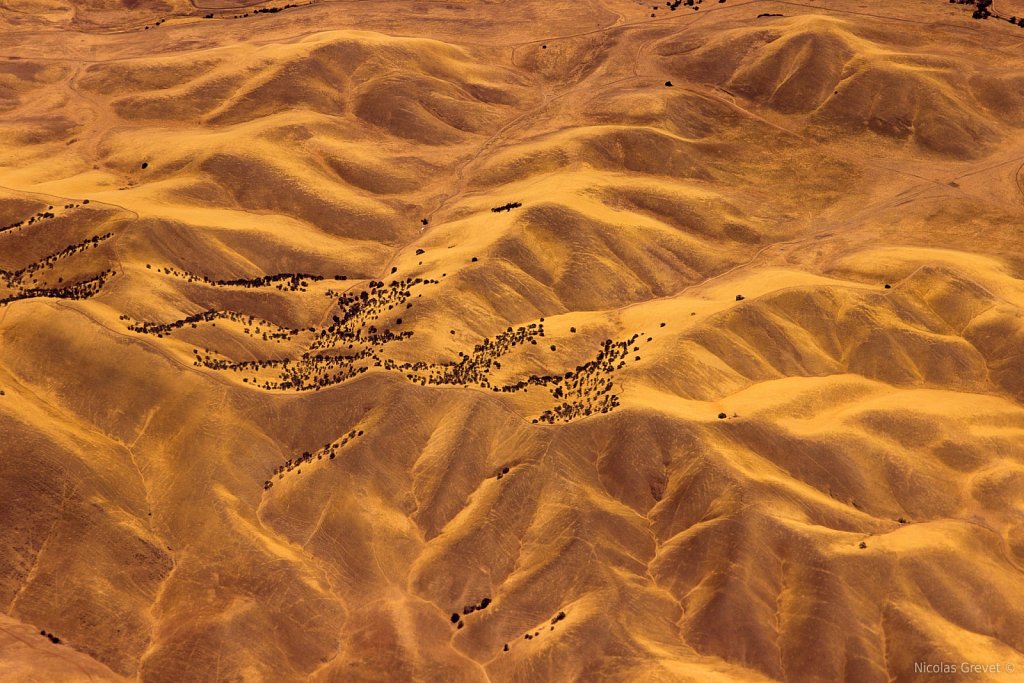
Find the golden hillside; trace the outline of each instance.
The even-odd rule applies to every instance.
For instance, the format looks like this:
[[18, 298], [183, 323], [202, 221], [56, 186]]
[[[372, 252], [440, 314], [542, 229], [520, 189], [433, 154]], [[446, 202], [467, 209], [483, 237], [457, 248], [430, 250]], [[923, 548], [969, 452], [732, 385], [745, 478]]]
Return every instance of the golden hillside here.
[[[1011, 681], [1024, 673], [1024, 0], [863, 2], [769, 0], [418, 2], [327, 0], [249, 4], [230, 0], [6, 0], [0, 4], [0, 519], [0, 681], [917, 681]], [[945, 663], [956, 669], [936, 676], [920, 667]]]

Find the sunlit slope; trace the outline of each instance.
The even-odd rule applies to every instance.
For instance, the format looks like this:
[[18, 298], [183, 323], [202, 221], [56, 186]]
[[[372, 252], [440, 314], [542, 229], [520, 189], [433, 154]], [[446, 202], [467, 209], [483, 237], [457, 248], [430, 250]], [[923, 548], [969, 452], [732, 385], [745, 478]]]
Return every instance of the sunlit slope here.
[[998, 18], [974, 22], [970, 7], [927, 0], [868, 4], [741, 2], [654, 7], [632, 3], [313, 3], [309, 6], [45, 1], [0, 7], [0, 284], [0, 520], [0, 671], [4, 680], [916, 681], [915, 662], [1014, 662], [1024, 668], [1024, 361], [1024, 254], [1018, 228], [1023, 199], [1020, 27]]
[[60, 647], [60, 643], [54, 643], [45, 637], [40, 638], [39, 632], [31, 626], [5, 616], [0, 619], [0, 637], [5, 655], [0, 669], [5, 679], [28, 681], [71, 681], [82, 680], [105, 681], [123, 681], [127, 679], [116, 674], [107, 667], [75, 651]]
[[[671, 71], [726, 90], [775, 111], [801, 117], [824, 135], [870, 132], [898, 143], [908, 141], [926, 151], [963, 158], [978, 157], [1002, 136], [1004, 121], [1017, 126], [1012, 85], [963, 63], [958, 50], [925, 34], [901, 33], [898, 26], [860, 27], [856, 17], [811, 15], [791, 17], [767, 16], [706, 38], [685, 37], [663, 41], [656, 50]], [[979, 40], [965, 35], [955, 44], [959, 47]]]

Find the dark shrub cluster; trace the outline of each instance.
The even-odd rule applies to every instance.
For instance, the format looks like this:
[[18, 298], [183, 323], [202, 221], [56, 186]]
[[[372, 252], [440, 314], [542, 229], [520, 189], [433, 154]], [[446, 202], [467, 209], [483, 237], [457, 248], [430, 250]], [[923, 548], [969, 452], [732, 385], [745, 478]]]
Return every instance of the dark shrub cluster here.
[[[157, 267], [156, 271], [182, 279], [192, 283], [200, 283], [215, 287], [233, 287], [253, 289], [258, 288], [274, 287], [282, 291], [306, 291], [310, 283], [324, 280], [325, 276], [305, 273], [282, 273], [252, 278], [222, 279], [212, 279], [208, 277], [170, 267]], [[347, 276], [333, 276], [338, 280], [346, 280]], [[149, 263], [146, 268], [151, 268]]]
[[[611, 379], [612, 374], [626, 365], [629, 356], [640, 349], [635, 344], [642, 334], [638, 333], [627, 339], [616, 342], [606, 340], [595, 358], [551, 382], [555, 386], [551, 395], [561, 402], [551, 409], [544, 411], [534, 422], [547, 423], [566, 422], [582, 417], [609, 412], [620, 405], [619, 397], [612, 392], [614, 385]], [[634, 360], [640, 360], [640, 356], [634, 356]]]
[[364, 431], [353, 429], [346, 434], [312, 452], [307, 451], [296, 457], [288, 460], [273, 470], [270, 478], [265, 481], [263, 487], [265, 491], [273, 487], [272, 479], [276, 476], [280, 480], [288, 473], [294, 471], [301, 473], [300, 467], [304, 464], [322, 460], [326, 456], [328, 460], [334, 460], [342, 448], [359, 437], [363, 436]]
[[106, 269], [92, 276], [73, 282], [65, 282], [63, 277], [56, 278], [56, 283], [46, 284], [43, 274], [54, 269], [58, 263], [75, 255], [95, 248], [111, 237], [111, 232], [88, 238], [37, 260], [20, 269], [14, 270], [0, 269], [0, 307], [15, 301], [33, 298], [55, 298], [73, 300], [86, 299], [96, 295], [111, 276], [115, 274], [112, 269]]
[[[130, 324], [129, 329], [136, 332], [162, 337], [177, 329], [183, 328], [187, 326], [194, 329], [201, 323], [210, 322], [218, 320], [227, 320], [237, 323], [243, 327], [243, 333], [254, 338], [261, 338], [266, 341], [276, 340], [283, 341], [291, 340], [303, 330], [298, 329], [281, 327], [272, 322], [260, 319], [254, 316], [228, 310], [209, 309], [168, 323], [139, 322]], [[129, 320], [129, 316], [121, 315], [122, 320]]]

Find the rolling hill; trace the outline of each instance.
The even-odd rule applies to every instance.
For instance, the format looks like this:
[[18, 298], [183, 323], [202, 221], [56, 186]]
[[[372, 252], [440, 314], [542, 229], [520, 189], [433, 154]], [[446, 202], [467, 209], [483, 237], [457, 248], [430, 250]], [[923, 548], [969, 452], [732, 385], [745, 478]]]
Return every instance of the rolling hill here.
[[626, 0], [288, 3], [14, 0], [0, 4], [0, 249], [0, 578], [0, 679], [14, 681], [933, 681], [920, 664], [957, 663], [944, 680], [1005, 682], [1024, 669], [1024, 118], [1022, 110], [1024, 3], [998, 0], [980, 20], [977, 5], [940, 2], [729, 0], [643, 4]]

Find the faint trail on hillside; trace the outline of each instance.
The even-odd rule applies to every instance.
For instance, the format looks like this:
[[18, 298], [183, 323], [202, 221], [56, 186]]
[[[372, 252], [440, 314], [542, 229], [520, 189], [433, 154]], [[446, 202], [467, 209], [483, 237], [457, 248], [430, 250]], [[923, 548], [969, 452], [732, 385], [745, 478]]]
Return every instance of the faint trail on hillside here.
[[959, 521], [987, 531], [996, 536], [999, 540], [999, 552], [1003, 559], [1012, 567], [1022, 574], [1024, 574], [1024, 565], [1019, 564], [1014, 554], [1009, 549], [1006, 539], [994, 529], [983, 522], [979, 521], [975, 521], [959, 518], [951, 518], [955, 521]]
[[474, 154], [458, 168], [455, 178], [455, 184], [457, 189], [447, 195], [443, 195], [437, 206], [427, 214], [426, 218], [431, 219], [439, 211], [443, 209], [449, 200], [464, 193], [466, 184], [465, 175], [468, 167], [475, 163], [497, 141], [509, 130], [529, 117], [542, 111], [550, 101], [542, 82], [537, 84], [542, 96], [542, 102], [532, 109], [514, 118], [505, 124], [497, 131], [484, 141]]
[[[8, 615], [13, 615], [17, 603], [24, 593], [33, 582], [39, 569], [40, 559], [46, 551], [57, 527], [63, 521], [66, 504], [70, 494], [68, 490], [69, 482], [69, 473], [64, 468], [63, 476], [61, 500], [51, 525], [43, 541], [39, 546], [35, 554], [29, 571], [25, 573], [23, 581], [4, 612]], [[49, 402], [41, 401], [35, 393], [23, 385], [16, 377], [15, 379], [20, 388], [26, 391], [43, 404], [49, 406]], [[76, 493], [76, 487], [72, 487], [71, 493]]]
[[[936, 184], [947, 186], [949, 181], [944, 182], [926, 179], [925, 181], [903, 189], [896, 194], [884, 197], [860, 210], [857, 214], [842, 221], [823, 225], [812, 234], [784, 241], [774, 242], [761, 248], [747, 261], [735, 265], [724, 271], [710, 276], [699, 282], [690, 284], [674, 293], [635, 302], [616, 308], [604, 310], [610, 312], [620, 312], [653, 302], [671, 300], [680, 296], [693, 289], [699, 288], [755, 264], [763, 256], [773, 249], [804, 244], [831, 238], [859, 227], [863, 220], [862, 216], [882, 210], [893, 208], [917, 199]], [[1024, 161], [1024, 155], [1019, 155], [1010, 159], [987, 165], [981, 168], [965, 171], [949, 179], [955, 180], [1016, 162]]]
[[[126, 338], [151, 349], [155, 354], [169, 363], [178, 366], [187, 371], [194, 370], [194, 366], [187, 365], [168, 351], [156, 344], [135, 334], [131, 334], [126, 330], [120, 330], [109, 326], [103, 321], [81, 307], [73, 306], [60, 299], [47, 299], [46, 302], [63, 309], [69, 310], [86, 318], [98, 326], [117, 336]], [[202, 373], [225, 386], [234, 386], [232, 382], [217, 373]]]
[[[549, 36], [513, 44], [510, 59], [514, 67], [521, 68], [517, 61], [517, 52], [522, 47], [599, 34], [620, 30], [625, 31], [645, 28], [670, 21], [688, 20], [687, 24], [692, 25], [717, 12], [737, 10], [747, 6], [766, 2], [795, 5], [826, 13], [832, 12], [831, 8], [822, 8], [809, 3], [787, 2], [783, 0], [749, 0], [745, 2], [709, 8], [702, 12], [676, 14], [630, 22], [626, 22], [621, 14], [614, 24], [596, 29], [568, 34]], [[580, 83], [554, 95], [546, 95], [542, 79], [538, 86], [541, 90], [543, 98], [541, 104], [510, 121], [484, 142], [475, 154], [461, 166], [456, 174], [457, 189], [443, 197], [437, 206], [426, 217], [431, 218], [448, 204], [451, 199], [465, 192], [465, 175], [468, 169], [503, 136], [512, 128], [529, 118], [542, 112], [549, 104], [584, 87]], [[796, 132], [738, 105], [734, 95], [725, 91], [730, 100], [711, 91], [703, 92], [691, 87], [683, 89], [715, 99], [748, 116], [787, 134], [802, 138], [803, 134]], [[642, 42], [634, 55], [633, 76], [640, 79], [640, 63], [644, 50], [661, 38], [654, 37]], [[599, 84], [595, 87], [602, 89], [631, 79], [627, 77]], [[915, 23], [931, 25], [935, 22], [906, 20]], [[861, 13], [835, 10], [835, 12], [857, 14]], [[879, 15], [869, 15], [884, 19], [889, 18]]]
[[[111, 248], [119, 267], [110, 280], [124, 276], [126, 271], [122, 257], [118, 247], [120, 241], [123, 235], [123, 231], [118, 231], [111, 243]], [[81, 202], [82, 198], [74, 198], [13, 188], [5, 186], [0, 186], [0, 190], [6, 190], [13, 193], [27, 194], [47, 198], [48, 202], [53, 199], [75, 202]], [[119, 209], [133, 216], [135, 220], [140, 220], [140, 214], [134, 210], [118, 204], [97, 200], [90, 199], [90, 206], [94, 205], [107, 206]], [[15, 301], [2, 308], [6, 316], [6, 311]]]
[[88, 163], [96, 164], [100, 157], [99, 150], [104, 139], [115, 127], [112, 122], [107, 121], [105, 126], [101, 126], [102, 112], [106, 107], [81, 90], [78, 82], [84, 74], [85, 68], [80, 66], [67, 78], [67, 87], [70, 92], [89, 105], [88, 110], [91, 120], [85, 127], [93, 127], [97, 134], [88, 136], [88, 142], [85, 142], [87, 153], [82, 156]]

